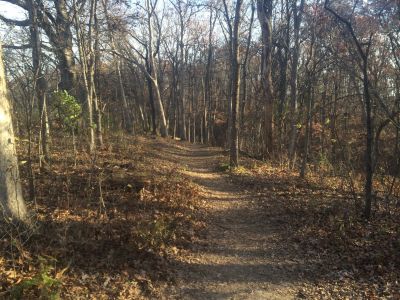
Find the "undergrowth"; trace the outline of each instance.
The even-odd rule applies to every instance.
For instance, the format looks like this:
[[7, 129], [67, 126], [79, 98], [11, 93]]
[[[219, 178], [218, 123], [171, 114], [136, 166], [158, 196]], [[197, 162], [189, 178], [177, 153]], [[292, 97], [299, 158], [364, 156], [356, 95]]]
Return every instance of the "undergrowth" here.
[[[198, 193], [191, 182], [179, 174], [178, 167], [156, 156], [152, 144], [158, 141], [143, 138], [139, 141], [131, 137], [115, 135], [106, 140], [107, 147], [90, 156], [83, 144], [77, 144], [78, 154], [72, 149], [65, 149], [64, 144], [68, 137], [53, 137], [51, 164], [40, 169], [38, 159], [32, 159], [35, 188], [35, 201], [28, 203], [30, 211], [34, 214], [35, 231], [20, 236], [13, 230], [5, 234], [0, 241], [0, 297], [19, 299], [74, 299], [88, 295], [95, 299], [122, 299], [139, 298], [145, 293], [157, 297], [157, 286], [175, 278], [168, 263], [182, 249], [189, 246], [193, 237], [203, 226], [194, 205]], [[28, 165], [21, 165], [21, 174], [24, 193], [29, 189]], [[21, 143], [18, 148], [20, 160], [27, 160], [25, 143]]]

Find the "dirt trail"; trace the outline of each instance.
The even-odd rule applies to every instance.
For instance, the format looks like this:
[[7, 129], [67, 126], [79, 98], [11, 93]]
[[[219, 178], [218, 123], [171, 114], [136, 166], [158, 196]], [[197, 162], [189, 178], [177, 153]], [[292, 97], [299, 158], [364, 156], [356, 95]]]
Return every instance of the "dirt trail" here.
[[167, 159], [181, 165], [184, 169], [183, 173], [199, 185], [202, 191], [204, 209], [208, 212], [207, 235], [194, 250], [188, 253], [178, 264], [178, 279], [177, 286], [172, 288], [167, 299], [294, 299], [297, 293], [301, 272], [298, 268], [298, 264], [285, 255], [287, 249], [280, 242], [281, 238], [284, 233], [275, 222], [265, 218], [259, 208], [257, 195], [251, 193], [231, 182], [228, 175], [217, 171], [216, 167], [223, 161], [223, 154], [220, 149], [182, 143], [177, 145], [172, 144], [167, 147], [162, 146], [162, 154]]

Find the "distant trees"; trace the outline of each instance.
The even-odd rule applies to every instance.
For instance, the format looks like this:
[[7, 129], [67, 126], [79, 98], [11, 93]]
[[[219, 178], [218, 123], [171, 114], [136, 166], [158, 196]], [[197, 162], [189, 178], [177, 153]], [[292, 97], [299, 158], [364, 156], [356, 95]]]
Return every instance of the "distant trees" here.
[[[27, 20], [11, 20], [5, 16], [0, 17], [4, 24], [30, 29], [17, 33], [21, 40], [30, 41], [21, 45], [14, 44], [15, 38], [7, 40], [7, 64], [16, 113], [32, 111], [32, 131], [40, 137], [40, 152], [43, 161], [51, 161], [50, 133], [55, 121], [51, 111], [53, 90], [66, 90], [79, 101], [84, 109], [77, 132], [83, 135], [93, 153], [102, 146], [102, 133], [121, 129], [130, 134], [149, 132], [193, 142], [210, 143], [229, 149], [231, 167], [237, 167], [240, 162], [239, 151], [261, 159], [275, 159], [306, 177], [310, 168], [323, 168], [346, 179], [349, 185], [354, 185], [350, 177], [361, 172], [365, 178], [366, 203], [364, 209], [365, 217], [372, 214], [375, 178], [389, 177], [395, 183], [400, 172], [399, 149], [400, 78], [398, 4], [389, 0], [363, 2], [350, 0], [346, 1], [262, 0], [212, 1], [172, 0], [168, 1], [140, 0], [129, 6], [123, 1], [92, 0], [88, 1], [68, 0], [0, 0], [20, 7], [27, 12]], [[35, 96], [23, 110], [20, 99], [27, 98], [28, 91], [33, 91]], [[393, 193], [393, 184], [387, 190], [387, 194]]]
[[116, 47], [115, 39], [114, 34], [114, 27], [113, 29], [114, 24], [108, 12], [109, 0], [102, 0], [103, 7], [106, 26], [105, 28], [107, 32], [106, 37], [107, 35], [108, 39], [112, 53], [112, 57], [114, 61], [115, 67], [117, 74], [119, 93], [123, 107], [122, 112], [122, 116], [124, 124], [124, 128], [128, 133], [133, 134], [135, 133], [134, 122], [134, 117], [132, 112], [129, 107], [122, 76], [121, 67], [121, 60], [123, 59], [115, 55]]
[[[375, 139], [375, 114], [378, 112], [374, 108], [375, 103], [381, 101], [381, 105], [388, 117], [393, 119], [393, 116], [398, 114], [398, 111], [390, 112], [377, 91], [375, 91], [375, 98], [372, 94], [371, 77], [371, 58], [373, 55], [374, 38], [378, 31], [378, 17], [373, 15], [357, 15], [356, 11], [360, 7], [356, 2], [352, 7], [348, 6], [346, 12], [338, 12], [331, 4], [329, 0], [325, 0], [324, 7], [337, 21], [343, 28], [347, 40], [353, 49], [350, 50], [354, 56], [354, 60], [359, 68], [360, 75], [358, 76], [362, 84], [363, 106], [364, 104], [363, 116], [365, 127], [365, 199], [364, 214], [366, 218], [370, 218], [371, 214], [373, 191], [373, 177], [375, 166], [374, 148], [377, 147]], [[366, 7], [361, 7], [362, 10]], [[391, 120], [395, 123], [395, 120]]]
[[[97, 0], [89, 0], [88, 7], [82, 6], [79, 8], [77, 3], [73, 0], [73, 13], [77, 44], [80, 60], [80, 68], [83, 81], [83, 89], [84, 101], [87, 106], [88, 125], [90, 140], [89, 144], [91, 152], [94, 152], [96, 145], [103, 146], [102, 129], [101, 114], [102, 114], [95, 84], [95, 65], [98, 53], [95, 48], [95, 46], [98, 42], [98, 28], [96, 28], [97, 12]], [[85, 16], [85, 11], [89, 11], [88, 16]], [[82, 15], [82, 19], [78, 17]]]

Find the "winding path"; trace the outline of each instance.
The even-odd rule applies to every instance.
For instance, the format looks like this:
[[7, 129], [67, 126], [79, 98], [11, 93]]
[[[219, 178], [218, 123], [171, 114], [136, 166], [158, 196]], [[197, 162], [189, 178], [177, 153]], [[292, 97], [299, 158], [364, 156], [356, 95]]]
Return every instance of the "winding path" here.
[[165, 158], [182, 166], [182, 172], [201, 188], [203, 201], [202, 202], [207, 215], [207, 234], [192, 251], [187, 254], [178, 264], [178, 281], [176, 286], [172, 287], [166, 299], [284, 299], [296, 299], [301, 272], [297, 264], [285, 256], [285, 245], [281, 245], [280, 238], [284, 233], [279, 225], [270, 220], [266, 219], [258, 205], [259, 196], [240, 187], [231, 182], [228, 175], [217, 171], [217, 166], [225, 160], [221, 149], [197, 145], [171, 143], [160, 148]]

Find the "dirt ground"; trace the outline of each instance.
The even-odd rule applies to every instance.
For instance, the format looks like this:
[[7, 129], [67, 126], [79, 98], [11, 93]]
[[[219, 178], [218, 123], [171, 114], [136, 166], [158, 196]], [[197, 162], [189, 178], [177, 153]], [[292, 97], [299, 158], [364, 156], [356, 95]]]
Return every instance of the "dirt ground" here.
[[285, 234], [277, 223], [272, 219], [266, 219], [258, 200], [258, 195], [248, 191], [232, 182], [227, 174], [218, 170], [218, 166], [224, 159], [223, 153], [221, 149], [198, 145], [183, 144], [179, 146], [172, 146], [167, 148], [163, 145], [159, 145], [160, 151], [165, 159], [182, 165], [183, 173], [201, 188], [202, 208], [206, 211], [207, 219], [207, 234], [197, 242], [193, 250], [187, 252], [176, 264], [178, 271], [178, 278], [176, 286], [170, 287], [165, 299], [292, 299], [296, 297], [302, 273], [298, 266], [298, 262], [293, 261], [290, 256], [286, 256], [287, 246], [281, 243], [280, 237]]

